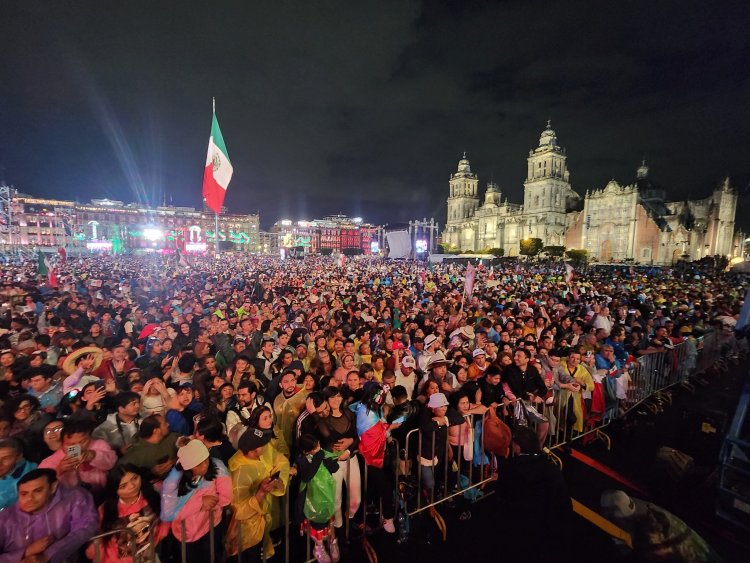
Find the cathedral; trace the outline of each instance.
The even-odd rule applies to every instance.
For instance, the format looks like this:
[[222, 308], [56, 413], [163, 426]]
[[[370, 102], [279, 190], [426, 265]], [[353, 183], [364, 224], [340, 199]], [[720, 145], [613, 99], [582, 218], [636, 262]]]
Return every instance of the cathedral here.
[[556, 135], [549, 122], [539, 138], [539, 146], [529, 152], [523, 204], [509, 203], [495, 183], [488, 182], [482, 203], [478, 189], [479, 181], [464, 153], [457, 170], [450, 176], [446, 226], [442, 234], [442, 242], [462, 250], [475, 252], [492, 248], [502, 248], [506, 256], [517, 256], [522, 239], [540, 238], [545, 246], [563, 246], [567, 249], [585, 249], [594, 262], [618, 262], [633, 260], [638, 263], [669, 265], [681, 259], [693, 260], [712, 255], [732, 255], [739, 250], [739, 241], [735, 236], [735, 219], [737, 195], [726, 178], [706, 199], [667, 202], [665, 189], [650, 180], [645, 162], [638, 168], [635, 181], [623, 186], [612, 179], [603, 189], [587, 190], [583, 197], [571, 187], [565, 149], [558, 144]]

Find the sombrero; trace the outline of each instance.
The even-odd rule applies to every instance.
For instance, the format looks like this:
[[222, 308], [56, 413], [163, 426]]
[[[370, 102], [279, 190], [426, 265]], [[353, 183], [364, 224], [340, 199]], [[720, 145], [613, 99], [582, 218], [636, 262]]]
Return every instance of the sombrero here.
[[103, 358], [103, 350], [95, 346], [88, 346], [72, 351], [66, 358], [63, 363], [62, 368], [68, 375], [72, 375], [76, 368], [76, 362], [78, 358], [90, 354], [94, 354], [95, 360], [92, 371], [97, 369], [101, 365]]

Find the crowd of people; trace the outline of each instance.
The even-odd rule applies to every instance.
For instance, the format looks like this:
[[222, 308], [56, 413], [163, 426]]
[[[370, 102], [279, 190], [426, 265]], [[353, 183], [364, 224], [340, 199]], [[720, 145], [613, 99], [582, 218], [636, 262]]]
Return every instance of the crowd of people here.
[[[310, 534], [318, 562], [339, 561], [341, 528], [365, 509], [369, 499], [378, 508], [382, 533], [402, 536], [392, 464], [417, 478], [427, 502], [447, 487], [459, 487], [473, 466], [493, 467], [477, 445], [480, 428], [469, 415], [489, 415], [511, 429], [524, 428], [527, 450], [545, 443], [552, 423], [582, 434], [590, 417], [617, 413], [627, 399], [628, 367], [639, 358], [685, 343], [688, 361], [696, 360], [701, 334], [716, 324], [719, 329], [738, 316], [747, 280], [720, 271], [711, 261], [651, 272], [625, 268], [577, 272], [572, 279], [559, 262], [480, 267], [468, 296], [463, 267], [362, 257], [342, 263], [326, 257], [292, 260], [236, 255], [192, 259], [188, 267], [169, 256], [78, 257], [56, 264], [56, 286], [37, 276], [36, 262], [3, 266], [0, 337], [0, 560], [30, 563], [99, 556], [104, 562], [180, 561], [209, 561], [211, 551], [251, 562], [275, 556], [284, 522], [284, 499], [289, 497], [294, 525]], [[413, 428], [423, 437], [408, 460], [400, 451]], [[546, 414], [552, 404], [566, 406], [566, 420], [551, 420]], [[456, 505], [462, 519], [471, 518], [470, 504], [461, 495]], [[99, 544], [89, 541], [95, 535], [109, 532]], [[530, 428], [538, 444], [527, 443]], [[441, 465], [451, 458], [450, 473]]]

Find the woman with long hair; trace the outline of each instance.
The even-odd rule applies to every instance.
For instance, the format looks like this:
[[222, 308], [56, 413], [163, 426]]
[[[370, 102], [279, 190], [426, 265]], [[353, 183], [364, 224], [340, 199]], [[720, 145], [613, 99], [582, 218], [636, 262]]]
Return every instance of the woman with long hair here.
[[[210, 526], [218, 527], [221, 523], [222, 509], [232, 501], [232, 484], [227, 468], [221, 460], [211, 457], [207, 447], [199, 440], [193, 439], [179, 449], [177, 455], [178, 461], [163, 483], [161, 502], [161, 517], [163, 521], [171, 523], [171, 535], [178, 543], [184, 538], [188, 563], [204, 563], [210, 559], [211, 550], [215, 552], [220, 548], [220, 542], [214, 541], [215, 545], [211, 546], [209, 530]], [[215, 539], [221, 534], [215, 534]]]
[[353, 452], [357, 449], [358, 441], [356, 420], [352, 412], [347, 408], [342, 408], [343, 399], [339, 388], [330, 385], [321, 391], [330, 408], [329, 416], [320, 418], [316, 427], [321, 437], [321, 447], [325, 450], [338, 454], [338, 460], [339, 470], [333, 474], [336, 485], [336, 497], [334, 523], [335, 527], [342, 527], [343, 519], [341, 506], [343, 486], [347, 486], [348, 511], [347, 518], [353, 518], [359, 507], [361, 500], [361, 490], [359, 464], [356, 456]]
[[264, 388], [256, 377], [255, 368], [248, 357], [245, 355], [239, 355], [234, 361], [226, 370], [227, 380], [236, 390], [238, 387], [240, 382], [244, 380], [250, 380], [256, 383], [260, 388]]
[[[141, 469], [131, 464], [117, 465], [108, 475], [105, 490], [105, 499], [99, 510], [100, 514], [102, 533], [125, 528], [133, 533], [124, 532], [106, 537], [100, 545], [101, 561], [105, 563], [146, 563], [155, 561], [155, 549], [158, 544], [169, 532], [169, 525], [159, 521], [161, 502], [159, 494], [154, 490], [148, 478], [144, 476]], [[97, 547], [92, 543], [86, 551], [87, 557], [94, 559]]]

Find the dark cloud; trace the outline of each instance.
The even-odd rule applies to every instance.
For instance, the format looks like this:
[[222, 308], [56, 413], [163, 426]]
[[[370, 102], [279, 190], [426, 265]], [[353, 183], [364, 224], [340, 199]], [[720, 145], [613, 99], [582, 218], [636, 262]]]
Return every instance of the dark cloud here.
[[611, 178], [629, 182], [644, 155], [655, 177], [676, 198], [704, 196], [727, 173], [742, 188], [750, 179], [747, 162], [750, 36], [743, 27], [749, 11], [743, 2], [643, 1], [598, 4], [587, 1], [550, 2], [424, 1], [383, 0], [376, 2], [242, 2], [232, 7], [183, 2], [4, 3], [0, 27], [4, 45], [0, 57], [0, 157], [6, 181], [35, 194], [84, 199], [101, 196], [198, 205], [212, 95], [217, 98], [217, 112], [236, 172], [226, 200], [232, 211], [260, 211], [265, 226], [281, 217], [312, 218], [339, 211], [382, 223], [432, 216], [443, 222], [448, 177], [465, 149], [483, 184], [492, 177], [512, 200], [521, 201], [526, 157], [549, 117], [567, 151], [573, 186], [580, 192], [602, 186]]

